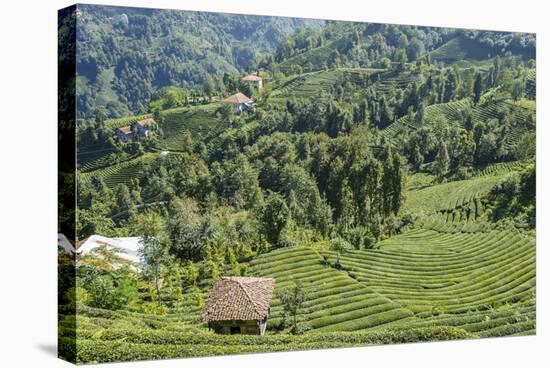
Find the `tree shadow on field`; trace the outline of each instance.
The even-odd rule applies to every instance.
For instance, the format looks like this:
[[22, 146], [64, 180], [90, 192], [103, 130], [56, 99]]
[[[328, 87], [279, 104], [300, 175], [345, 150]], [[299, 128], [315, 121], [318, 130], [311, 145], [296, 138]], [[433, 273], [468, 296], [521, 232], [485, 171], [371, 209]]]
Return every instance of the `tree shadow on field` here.
[[53, 356], [56, 357], [57, 357], [58, 352], [57, 350], [57, 346], [56, 344], [40, 343], [42, 344], [37, 344], [36, 347], [43, 352]]

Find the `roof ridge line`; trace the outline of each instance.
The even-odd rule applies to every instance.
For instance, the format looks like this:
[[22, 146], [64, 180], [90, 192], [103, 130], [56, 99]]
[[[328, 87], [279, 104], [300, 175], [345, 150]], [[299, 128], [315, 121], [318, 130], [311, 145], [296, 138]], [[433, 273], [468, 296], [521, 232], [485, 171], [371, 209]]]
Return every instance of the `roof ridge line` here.
[[[261, 316], [261, 312], [258, 309], [258, 307], [256, 303], [252, 297], [249, 294], [245, 287], [238, 281], [233, 279], [232, 281], [236, 282], [243, 291], [248, 299], [252, 304], [254, 307], [254, 311], [255, 311], [257, 315]], [[257, 280], [256, 282], [258, 282]]]

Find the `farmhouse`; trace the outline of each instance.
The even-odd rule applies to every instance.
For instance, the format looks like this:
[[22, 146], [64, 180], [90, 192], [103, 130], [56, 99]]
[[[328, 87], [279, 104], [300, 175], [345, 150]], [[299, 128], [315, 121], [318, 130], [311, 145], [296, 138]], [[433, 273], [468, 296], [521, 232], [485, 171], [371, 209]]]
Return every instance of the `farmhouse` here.
[[242, 111], [249, 110], [253, 110], [255, 107], [254, 101], [242, 93], [238, 92], [222, 101], [233, 105], [236, 114], [240, 114]]
[[134, 133], [133, 135], [132, 127], [130, 126], [124, 126], [126, 127], [117, 128], [116, 131], [116, 135], [117, 139], [123, 142], [127, 142], [132, 140]]
[[155, 120], [151, 118], [147, 118], [137, 121], [136, 123], [132, 124], [133, 129], [135, 129], [136, 133], [137, 136], [142, 138], [147, 137], [152, 129], [156, 124]]
[[262, 85], [263, 79], [260, 77], [255, 73], [254, 73], [246, 76], [241, 79], [242, 81], [250, 84], [254, 87], [258, 89], [262, 89]]
[[138, 121], [130, 125], [118, 128], [115, 131], [117, 139], [123, 142], [131, 141], [135, 138], [147, 138], [152, 130], [156, 124], [155, 120], [151, 118], [147, 118]]
[[208, 327], [221, 334], [249, 334], [264, 335], [266, 330], [268, 316], [270, 312], [270, 305], [274, 284], [274, 280], [270, 278], [242, 277], [221, 277], [215, 284], [201, 315], [202, 320], [208, 322]]

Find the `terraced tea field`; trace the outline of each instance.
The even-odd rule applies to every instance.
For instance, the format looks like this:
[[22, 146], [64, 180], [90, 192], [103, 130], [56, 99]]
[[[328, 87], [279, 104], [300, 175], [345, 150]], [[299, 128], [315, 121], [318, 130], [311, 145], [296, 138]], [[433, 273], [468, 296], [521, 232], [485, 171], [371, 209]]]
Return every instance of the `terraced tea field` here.
[[281, 84], [278, 88], [274, 89], [271, 95], [272, 99], [282, 98], [285, 99], [290, 97], [301, 98], [309, 98], [317, 96], [322, 91], [329, 92], [337, 82], [342, 80], [344, 74], [342, 70], [336, 69], [335, 70], [323, 71], [319, 71], [303, 74], [292, 78]]
[[138, 121], [143, 119], [152, 117], [152, 114], [140, 114], [142, 115], [129, 116], [121, 118], [106, 120], [105, 122], [105, 126], [111, 128], [119, 128], [121, 127], [130, 125]]
[[363, 282], [377, 292], [409, 308], [419, 316], [423, 317], [432, 315], [435, 308], [439, 308], [447, 313], [461, 313], [484, 309], [509, 303], [529, 300], [534, 296], [535, 276], [535, 243], [521, 234], [505, 231], [494, 231], [487, 233], [463, 234], [464, 233], [450, 234], [421, 229], [417, 229], [379, 243], [378, 249], [363, 254], [356, 252], [341, 257], [341, 262], [351, 275]]
[[163, 113], [165, 119], [161, 127], [165, 138], [163, 142], [164, 148], [173, 151], [181, 151], [186, 149], [184, 137], [187, 132], [190, 132], [194, 140], [201, 140], [206, 141], [220, 133], [227, 127], [222, 124], [215, 114], [215, 109], [220, 105], [214, 104], [206, 105], [200, 108], [185, 108], [168, 110]]
[[267, 336], [218, 335], [208, 330], [198, 319], [201, 309], [187, 293], [182, 305], [168, 314], [159, 316], [127, 311], [115, 311], [79, 306], [76, 321], [78, 328], [77, 350], [73, 351], [72, 336], [74, 325], [72, 317], [60, 318], [60, 350], [65, 354], [75, 354], [78, 362], [89, 363], [128, 359], [132, 360], [273, 351], [294, 350], [421, 341], [435, 341], [482, 337], [532, 335], [536, 333], [535, 278], [535, 243], [520, 234], [508, 231], [468, 234], [460, 233], [450, 234], [421, 229], [416, 229], [379, 243], [378, 249], [350, 251], [340, 255], [341, 270], [333, 267], [337, 257], [334, 252], [303, 247], [282, 248], [257, 257], [250, 262], [250, 274], [275, 278], [277, 292], [297, 281], [301, 282], [306, 292], [306, 299], [298, 315], [299, 325], [306, 330], [304, 335], [279, 334], [276, 330], [283, 318], [282, 304], [275, 295], [273, 299]]
[[[506, 139], [506, 148], [511, 149], [522, 135], [528, 131], [528, 126], [527, 121], [529, 117], [534, 111], [529, 108], [522, 107], [509, 101], [496, 101], [490, 102], [484, 105], [471, 106], [471, 99], [465, 99], [447, 103], [437, 104], [428, 106], [425, 110], [425, 121], [427, 125], [437, 120], [449, 123], [452, 122], [461, 122], [461, 110], [471, 107], [473, 122], [486, 122], [492, 119], [498, 119], [499, 114], [503, 111], [509, 111], [508, 116], [511, 122], [511, 129], [507, 132]], [[383, 135], [391, 140], [398, 136], [401, 132], [418, 129], [419, 127], [414, 121], [410, 121], [409, 116], [403, 116], [382, 131]]]
[[486, 232], [494, 229], [494, 225], [489, 222], [487, 216], [485, 198], [494, 186], [507, 179], [514, 171], [524, 166], [526, 162], [509, 162], [507, 163], [493, 164], [475, 173], [471, 179], [454, 181], [438, 184], [433, 176], [421, 174], [413, 175], [409, 182], [404, 207], [404, 211], [415, 214], [417, 218], [417, 225], [425, 228], [447, 233], [464, 232], [468, 233], [477, 232]]
[[[411, 312], [403, 308], [386, 297], [377, 294], [365, 285], [359, 283], [344, 273], [322, 264], [322, 258], [320, 254], [310, 248], [293, 248], [272, 252], [251, 262], [251, 273], [259, 276], [272, 277], [276, 279], [276, 292], [290, 285], [294, 281], [301, 281], [307, 291], [307, 300], [301, 313], [301, 317], [306, 324], [316, 331], [350, 331], [379, 326], [386, 323], [413, 316]], [[272, 310], [271, 325], [277, 325], [282, 320], [282, 306], [279, 300], [275, 297], [272, 303]]]
[[506, 174], [502, 175], [490, 176], [480, 176], [468, 180], [454, 181], [415, 190], [409, 191], [404, 206], [404, 211], [427, 215], [431, 214], [455, 209], [467, 204], [489, 192], [495, 185], [506, 178]]
[[490, 56], [484, 48], [479, 46], [476, 42], [462, 36], [458, 36], [450, 40], [438, 48], [429, 53], [433, 61], [441, 61], [447, 63], [453, 63], [458, 61], [470, 59], [475, 60], [481, 60], [486, 59]]
[[60, 341], [59, 350], [63, 356], [72, 356], [77, 363], [96, 363], [126, 360], [162, 359], [184, 357], [276, 351], [298, 350], [371, 345], [425, 341], [435, 341], [472, 338], [478, 336], [454, 327], [423, 327], [411, 329], [389, 329], [377, 331], [368, 331], [329, 333], [318, 333], [303, 335], [269, 335], [265, 336], [243, 335], [218, 335], [203, 328], [190, 325], [177, 314], [158, 316], [148, 314], [125, 312], [116, 312], [95, 308], [79, 307], [76, 319], [78, 326], [78, 336], [75, 350], [74, 335], [74, 317], [61, 317], [60, 326]]
[[513, 172], [526, 166], [529, 162], [517, 161], [513, 161], [511, 162], [507, 162], [497, 163], [489, 165], [475, 173], [476, 176], [491, 176], [502, 175]]
[[92, 176], [96, 175], [100, 177], [105, 181], [106, 185], [112, 188], [113, 187], [120, 183], [127, 184], [134, 178], [140, 178], [140, 171], [144, 164], [152, 162], [159, 155], [156, 153], [147, 153], [139, 157], [117, 164], [89, 172], [81, 173], [80, 176], [81, 180], [90, 180]]
[[[487, 233], [465, 234], [450, 234], [420, 229], [380, 242], [378, 249], [347, 252], [339, 257], [343, 270], [333, 268], [337, 255], [330, 251], [318, 251], [302, 247], [278, 250], [257, 258], [251, 262], [251, 274], [276, 278], [276, 290], [282, 290], [294, 281], [302, 282], [307, 298], [300, 313], [300, 321], [314, 332], [367, 330], [401, 326], [460, 326], [481, 336], [490, 336], [509, 330], [515, 333], [533, 333], [535, 309], [533, 303], [535, 280], [535, 243], [520, 234], [494, 231]], [[275, 297], [272, 303], [271, 326], [277, 325], [283, 319], [281, 302]], [[525, 303], [515, 309], [509, 308], [506, 303]]]
[[[97, 155], [93, 156], [84, 154], [84, 159], [80, 160], [80, 153], [78, 156], [79, 161], [78, 164], [78, 170], [82, 172], [89, 172], [110, 166], [113, 164], [110, 154], [113, 151], [107, 151], [101, 155]], [[132, 156], [128, 156], [124, 161], [132, 160], [138, 157], [138, 154]]]
[[320, 70], [325, 66], [331, 52], [336, 49], [340, 49], [346, 45], [349, 41], [347, 37], [342, 37], [324, 45], [305, 51], [299, 53], [288, 58], [279, 64], [280, 70], [287, 72], [291, 71], [292, 65], [300, 65], [305, 66], [310, 65], [311, 70], [305, 70], [307, 71]]
[[376, 75], [375, 80], [377, 80], [374, 84], [375, 90], [380, 93], [384, 93], [388, 92], [391, 88], [404, 88], [411, 83], [420, 80], [420, 76], [412, 72], [403, 72], [389, 71], [387, 72], [383, 72]]

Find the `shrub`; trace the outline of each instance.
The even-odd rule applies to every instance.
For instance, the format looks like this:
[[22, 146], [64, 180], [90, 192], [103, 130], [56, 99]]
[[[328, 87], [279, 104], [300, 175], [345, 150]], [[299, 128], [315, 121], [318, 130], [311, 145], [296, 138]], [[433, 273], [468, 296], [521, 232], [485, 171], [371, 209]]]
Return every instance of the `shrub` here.
[[226, 354], [331, 348], [336, 347], [373, 345], [461, 339], [478, 337], [464, 330], [453, 327], [425, 327], [427, 328], [393, 329], [359, 332], [313, 333], [302, 335], [270, 335], [266, 336], [248, 335], [219, 335], [207, 333], [180, 333], [176, 332], [133, 329], [104, 331], [99, 340], [93, 340], [87, 334], [83, 334], [86, 338], [78, 338], [76, 350], [73, 341], [69, 338], [60, 338], [60, 351], [65, 356], [76, 356], [76, 363], [85, 364], [129, 360], [160, 359]]

